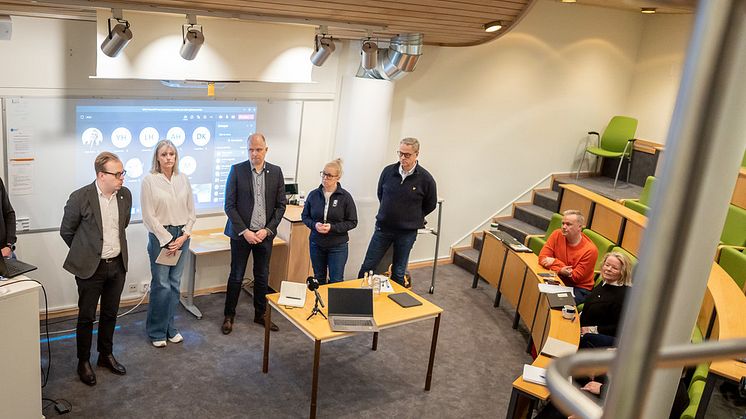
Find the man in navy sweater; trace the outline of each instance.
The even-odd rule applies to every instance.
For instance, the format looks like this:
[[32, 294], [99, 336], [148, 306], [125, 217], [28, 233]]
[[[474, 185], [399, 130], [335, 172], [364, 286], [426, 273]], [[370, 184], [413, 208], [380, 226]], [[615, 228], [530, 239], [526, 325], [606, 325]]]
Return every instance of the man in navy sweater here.
[[416, 138], [405, 138], [400, 141], [398, 153], [399, 161], [384, 168], [379, 179], [377, 193], [380, 204], [376, 219], [376, 226], [358, 277], [363, 277], [365, 272], [375, 270], [389, 247], [393, 244], [392, 280], [404, 285], [404, 276], [409, 259], [409, 255], [417, 236], [417, 230], [424, 227], [425, 217], [437, 207], [437, 193], [435, 179], [417, 161], [420, 145]]

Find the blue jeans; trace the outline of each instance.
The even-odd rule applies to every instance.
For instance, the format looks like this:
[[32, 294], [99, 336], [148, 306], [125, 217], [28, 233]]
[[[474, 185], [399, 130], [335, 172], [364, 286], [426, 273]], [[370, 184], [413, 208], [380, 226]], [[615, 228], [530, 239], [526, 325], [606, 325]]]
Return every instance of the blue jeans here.
[[[146, 327], [149, 338], [153, 341], [164, 340], [179, 333], [174, 324], [174, 315], [180, 299], [180, 281], [187, 257], [190, 239], [187, 239], [181, 247], [182, 253], [177, 264], [173, 266], [162, 265], [155, 262], [161, 250], [159, 241], [154, 234], [149, 233], [148, 252], [150, 260], [152, 277], [150, 288], [150, 298], [148, 308]], [[182, 234], [182, 226], [166, 226], [167, 231], [175, 238]]]
[[365, 256], [363, 263], [357, 277], [362, 278], [366, 271], [375, 270], [389, 248], [393, 243], [392, 279], [396, 282], [402, 285], [404, 284], [404, 277], [408, 263], [410, 252], [417, 238], [417, 230], [405, 231], [395, 231], [383, 230], [378, 227], [376, 227]]
[[311, 240], [310, 245], [310, 257], [315, 277], [321, 285], [327, 283], [327, 267], [329, 274], [329, 282], [339, 282], [343, 281], [344, 271], [345, 266], [348, 256], [348, 243], [343, 243], [335, 246], [327, 247], [321, 247]]
[[579, 348], [595, 348], [614, 347], [616, 342], [616, 338], [612, 336], [601, 334], [586, 333], [580, 337]]

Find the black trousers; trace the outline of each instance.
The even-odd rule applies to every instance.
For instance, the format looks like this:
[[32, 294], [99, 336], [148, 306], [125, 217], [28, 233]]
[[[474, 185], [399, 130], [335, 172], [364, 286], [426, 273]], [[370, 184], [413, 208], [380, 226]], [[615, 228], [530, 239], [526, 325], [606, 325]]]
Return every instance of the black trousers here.
[[259, 244], [250, 244], [243, 238], [230, 240], [231, 258], [231, 270], [228, 278], [224, 316], [235, 316], [238, 301], [249, 255], [253, 252], [254, 300], [255, 317], [262, 317], [266, 308], [266, 296], [268, 289], [269, 264], [272, 251], [273, 237], [268, 237]]
[[124, 286], [126, 273], [121, 256], [107, 260], [102, 259], [96, 271], [92, 277], [86, 279], [75, 277], [78, 289], [78, 306], [79, 312], [76, 330], [77, 352], [78, 359], [84, 361], [89, 360], [91, 349], [93, 329], [93, 324], [96, 319], [96, 310], [100, 297], [100, 310], [98, 331], [97, 348], [100, 355], [107, 355], [112, 354], [113, 338], [122, 290]]

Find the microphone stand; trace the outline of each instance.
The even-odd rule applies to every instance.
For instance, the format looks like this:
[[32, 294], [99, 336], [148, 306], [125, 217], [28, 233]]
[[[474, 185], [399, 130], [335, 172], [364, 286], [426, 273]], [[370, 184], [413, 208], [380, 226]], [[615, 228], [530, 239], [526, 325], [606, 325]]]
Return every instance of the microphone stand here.
[[307, 320], [309, 320], [314, 316], [319, 313], [323, 318], [328, 320], [326, 316], [324, 314], [319, 307], [319, 303], [323, 309], [324, 305], [323, 301], [321, 297], [316, 289], [314, 289], [315, 297], [315, 302], [314, 307], [311, 313], [308, 317]]

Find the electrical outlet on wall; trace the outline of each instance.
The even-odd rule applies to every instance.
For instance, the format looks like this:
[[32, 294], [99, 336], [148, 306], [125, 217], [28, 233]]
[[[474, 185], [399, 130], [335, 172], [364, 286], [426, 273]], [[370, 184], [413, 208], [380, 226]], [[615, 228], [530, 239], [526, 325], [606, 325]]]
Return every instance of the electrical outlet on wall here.
[[150, 281], [142, 281], [140, 284], [140, 292], [143, 293], [143, 294], [148, 292], [149, 290], [150, 285]]
[[128, 285], [128, 292], [131, 293], [135, 293], [138, 291], [137, 288], [137, 284], [132, 283]]

